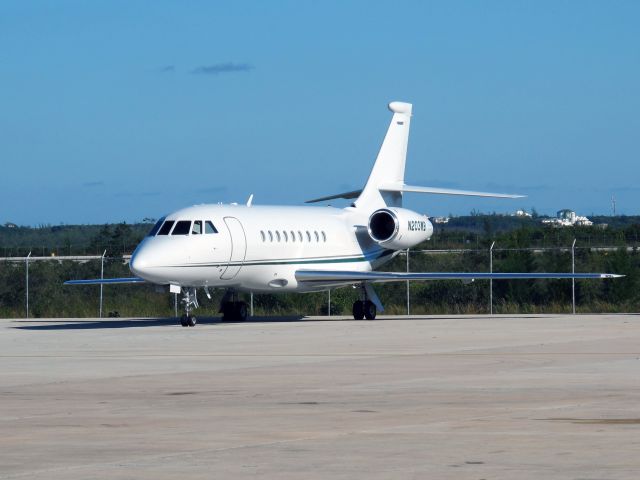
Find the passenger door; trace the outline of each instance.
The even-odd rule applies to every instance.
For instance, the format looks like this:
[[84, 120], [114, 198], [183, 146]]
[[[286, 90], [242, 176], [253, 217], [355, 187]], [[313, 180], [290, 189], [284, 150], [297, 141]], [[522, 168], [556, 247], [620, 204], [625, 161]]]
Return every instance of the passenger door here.
[[247, 246], [246, 237], [242, 224], [236, 217], [224, 217], [224, 221], [229, 231], [231, 242], [231, 252], [228, 266], [222, 273], [220, 278], [224, 280], [230, 280], [236, 277], [240, 270], [245, 259]]

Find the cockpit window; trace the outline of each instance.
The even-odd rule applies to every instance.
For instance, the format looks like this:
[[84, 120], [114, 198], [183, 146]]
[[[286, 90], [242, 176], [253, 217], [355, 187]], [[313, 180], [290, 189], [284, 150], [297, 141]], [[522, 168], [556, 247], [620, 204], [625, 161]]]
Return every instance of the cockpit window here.
[[166, 217], [163, 217], [157, 221], [147, 236], [152, 237], [156, 235], [160, 229]]
[[208, 219], [205, 223], [205, 233], [208, 234], [216, 234], [219, 232], [218, 231], [211, 221], [208, 221]]
[[194, 235], [201, 234], [202, 232], [202, 221], [198, 220], [196, 221], [194, 221], [193, 224], [191, 234]]
[[172, 220], [167, 220], [162, 226], [159, 231], [157, 235], [168, 235], [175, 222]]
[[185, 221], [184, 219], [183, 221], [179, 221], [177, 222], [175, 227], [172, 232], [171, 235], [188, 235], [190, 231], [191, 224], [190, 220]]

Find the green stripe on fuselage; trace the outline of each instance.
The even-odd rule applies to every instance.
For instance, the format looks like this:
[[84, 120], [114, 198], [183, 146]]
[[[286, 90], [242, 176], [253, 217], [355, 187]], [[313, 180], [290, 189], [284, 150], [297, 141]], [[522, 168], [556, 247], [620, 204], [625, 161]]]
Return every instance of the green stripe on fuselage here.
[[208, 264], [200, 264], [178, 265], [181, 267], [210, 267], [233, 266], [245, 266], [278, 265], [293, 265], [316, 264], [343, 263], [351, 263], [367, 261], [374, 261], [393, 254], [394, 250], [383, 250], [378, 253], [358, 256], [354, 257], [339, 257], [316, 259], [303, 259], [267, 261], [257, 261], [235, 262]]

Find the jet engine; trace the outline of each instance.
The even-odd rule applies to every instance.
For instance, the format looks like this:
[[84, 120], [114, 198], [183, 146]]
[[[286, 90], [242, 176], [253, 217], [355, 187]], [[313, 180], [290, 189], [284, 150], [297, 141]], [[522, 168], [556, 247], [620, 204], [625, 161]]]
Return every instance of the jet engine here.
[[368, 223], [368, 232], [371, 238], [381, 246], [388, 249], [399, 250], [409, 248], [421, 242], [430, 238], [433, 232], [433, 226], [427, 216], [419, 214], [410, 210], [401, 208], [384, 208], [375, 211], [370, 217]]

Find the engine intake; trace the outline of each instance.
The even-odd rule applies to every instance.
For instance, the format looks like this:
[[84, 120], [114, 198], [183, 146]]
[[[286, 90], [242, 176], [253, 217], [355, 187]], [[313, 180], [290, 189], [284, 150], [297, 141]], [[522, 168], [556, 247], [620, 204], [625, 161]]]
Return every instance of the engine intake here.
[[393, 208], [385, 208], [377, 210], [369, 217], [368, 226], [368, 232], [371, 238], [382, 247], [395, 250], [399, 250], [409, 248], [421, 242], [430, 238], [433, 232], [433, 226], [426, 216], [417, 213], [410, 210], [395, 207]]
[[373, 213], [370, 218], [368, 228], [371, 238], [376, 241], [382, 243], [391, 240], [398, 233], [399, 225], [397, 217], [391, 210], [382, 209]]

